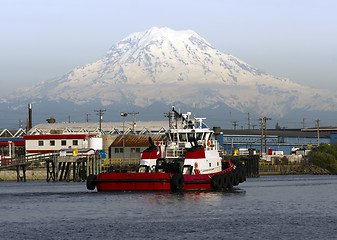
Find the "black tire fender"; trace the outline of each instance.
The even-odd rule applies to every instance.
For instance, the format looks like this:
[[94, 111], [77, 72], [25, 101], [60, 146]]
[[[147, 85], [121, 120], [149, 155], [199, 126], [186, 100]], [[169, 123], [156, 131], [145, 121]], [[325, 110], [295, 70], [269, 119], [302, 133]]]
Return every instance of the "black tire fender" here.
[[234, 178], [232, 170], [231, 173], [230, 171], [227, 175], [228, 179], [228, 183], [226, 187], [227, 188], [233, 188], [234, 182]]
[[211, 185], [212, 189], [216, 190], [220, 190], [222, 187], [222, 183], [221, 174], [216, 174], [212, 176], [211, 181]]
[[185, 182], [184, 176], [180, 173], [177, 173], [172, 176], [170, 184], [173, 191], [177, 191], [181, 190], [184, 186]]
[[238, 170], [237, 169], [233, 171], [233, 180], [234, 178], [233, 185], [235, 186], [239, 185], [240, 175]]
[[96, 186], [95, 179], [96, 181], [96, 175], [89, 175], [87, 178], [87, 180], [86, 185], [88, 190], [94, 190]]
[[230, 179], [229, 178], [229, 173], [227, 172], [228, 173], [224, 173], [224, 188], [227, 188], [229, 184]]
[[240, 168], [239, 171], [239, 182], [242, 183], [246, 180], [245, 177], [245, 173], [243, 168]]

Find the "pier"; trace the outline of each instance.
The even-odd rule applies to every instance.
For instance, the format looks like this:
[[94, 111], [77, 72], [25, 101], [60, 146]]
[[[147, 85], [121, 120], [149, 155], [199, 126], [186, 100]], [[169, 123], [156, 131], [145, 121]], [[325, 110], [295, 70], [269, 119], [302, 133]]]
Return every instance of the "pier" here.
[[14, 158], [0, 159], [0, 180], [14, 180], [12, 175], [16, 172], [16, 181], [27, 181], [27, 173], [30, 172], [30, 175], [38, 175], [37, 179], [41, 181], [43, 177], [47, 182], [52, 181], [85, 181], [90, 174], [99, 174], [102, 170], [102, 161], [101, 156], [95, 154], [83, 156], [62, 156], [58, 150], [57, 152], [30, 155]]

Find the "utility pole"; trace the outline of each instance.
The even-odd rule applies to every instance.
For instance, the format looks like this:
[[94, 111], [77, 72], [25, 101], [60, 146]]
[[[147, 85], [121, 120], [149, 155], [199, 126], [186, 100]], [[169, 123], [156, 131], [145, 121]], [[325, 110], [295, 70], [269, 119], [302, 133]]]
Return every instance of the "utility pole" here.
[[132, 114], [133, 128], [133, 134], [135, 134], [135, 115], [140, 113], [138, 112], [134, 112], [134, 111], [131, 113], [128, 114]]
[[303, 130], [305, 127], [305, 118], [303, 118]]
[[317, 128], [317, 134], [318, 142], [318, 146], [320, 144], [320, 140], [319, 129], [319, 124], [320, 120], [319, 119], [317, 120], [316, 121], [317, 126], [316, 124]]
[[88, 122], [89, 118], [89, 113], [86, 113], [86, 122]]
[[237, 126], [239, 121], [233, 121], [234, 130], [236, 130], [236, 126]]
[[68, 119], [68, 123], [71, 123], [70, 116], [69, 114]]
[[[123, 120], [123, 163], [125, 160], [125, 117], [127, 117], [129, 113], [127, 113], [121, 112], [120, 115], [122, 116]], [[121, 165], [120, 167], [120, 173], [121, 171]]]
[[271, 120], [271, 118], [264, 117], [264, 121], [265, 133], [265, 153], [267, 153], [267, 131], [266, 122], [267, 120]]
[[101, 109], [99, 110], [94, 110], [95, 113], [96, 111], [96, 115], [99, 115], [99, 131], [102, 132], [102, 125], [101, 127], [104, 113], [106, 110], [103, 110]]
[[248, 130], [250, 130], [250, 113], [248, 111]]
[[261, 149], [260, 156], [262, 156], [263, 148], [263, 133], [264, 125], [263, 127], [264, 121], [263, 123], [264, 118], [260, 118], [259, 120], [261, 121]]

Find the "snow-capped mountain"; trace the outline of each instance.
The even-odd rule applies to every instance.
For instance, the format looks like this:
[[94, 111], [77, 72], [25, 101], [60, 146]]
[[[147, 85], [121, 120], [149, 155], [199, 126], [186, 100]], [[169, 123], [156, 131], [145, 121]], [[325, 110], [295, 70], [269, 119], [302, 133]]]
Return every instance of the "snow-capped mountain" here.
[[[171, 104], [179, 102], [200, 108], [205, 108], [222, 104], [242, 112], [252, 109], [257, 113], [281, 116], [290, 111], [299, 109], [333, 111], [337, 109], [337, 96], [326, 90], [317, 90], [297, 84], [287, 79], [280, 79], [264, 73], [233, 56], [221, 52], [192, 30], [176, 31], [166, 28], [160, 28], [154, 27], [144, 32], [134, 33], [112, 46], [103, 58], [97, 61], [75, 69], [61, 77], [42, 82], [32, 87], [18, 90], [14, 97], [29, 100], [66, 101], [81, 104], [99, 101], [103, 106], [124, 103], [141, 107], [146, 107], [156, 102]], [[10, 101], [15, 99], [6, 99]]]

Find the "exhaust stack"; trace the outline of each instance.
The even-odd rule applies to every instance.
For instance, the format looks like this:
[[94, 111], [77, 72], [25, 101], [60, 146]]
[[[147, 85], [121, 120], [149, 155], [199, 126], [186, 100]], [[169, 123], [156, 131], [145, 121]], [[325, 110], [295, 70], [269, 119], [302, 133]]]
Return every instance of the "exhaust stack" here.
[[29, 131], [32, 127], [32, 104], [28, 104], [28, 112], [29, 116], [28, 125], [28, 129]]

